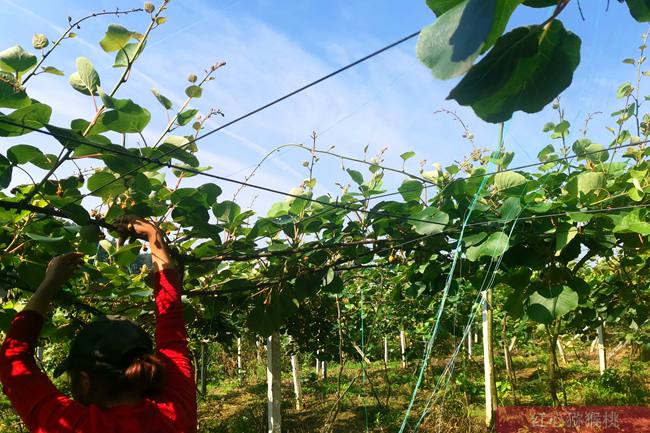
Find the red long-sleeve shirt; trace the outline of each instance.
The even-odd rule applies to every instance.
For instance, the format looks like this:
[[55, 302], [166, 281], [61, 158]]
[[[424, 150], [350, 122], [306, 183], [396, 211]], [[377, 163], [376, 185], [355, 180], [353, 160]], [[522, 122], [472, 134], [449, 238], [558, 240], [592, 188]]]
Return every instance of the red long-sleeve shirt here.
[[37, 366], [34, 359], [34, 349], [43, 324], [43, 316], [33, 311], [21, 311], [13, 321], [0, 351], [0, 380], [3, 386], [3, 392], [7, 395], [16, 411], [32, 433], [195, 433], [197, 428], [196, 401], [196, 390], [187, 342], [180, 291], [180, 281], [177, 272], [172, 270], [164, 270], [154, 274], [154, 291], [156, 307], [156, 350], [166, 367], [166, 382], [164, 391], [154, 399], [146, 399], [137, 405], [121, 405], [103, 409], [93, 405], [85, 406], [60, 393], [49, 379]]

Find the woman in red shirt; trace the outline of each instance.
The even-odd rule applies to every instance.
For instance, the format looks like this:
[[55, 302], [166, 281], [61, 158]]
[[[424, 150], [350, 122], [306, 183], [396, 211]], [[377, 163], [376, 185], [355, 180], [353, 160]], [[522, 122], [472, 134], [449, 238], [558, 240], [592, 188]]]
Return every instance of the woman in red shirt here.
[[156, 314], [155, 352], [151, 340], [139, 326], [127, 319], [111, 316], [95, 321], [79, 332], [72, 343], [69, 355], [60, 367], [56, 369], [55, 376], [67, 370], [74, 399], [69, 398], [58, 391], [49, 379], [37, 366], [34, 359], [34, 349], [51, 302], [59, 288], [66, 283], [81, 262], [81, 254], [73, 253], [53, 258], [48, 266], [44, 280], [25, 307], [13, 320], [0, 351], [0, 378], [4, 392], [21, 418], [32, 433], [195, 433], [197, 428], [195, 380], [189, 354], [181, 301], [180, 278], [162, 234], [155, 226], [142, 219], [127, 216], [118, 222], [119, 228], [149, 242], [152, 255]]

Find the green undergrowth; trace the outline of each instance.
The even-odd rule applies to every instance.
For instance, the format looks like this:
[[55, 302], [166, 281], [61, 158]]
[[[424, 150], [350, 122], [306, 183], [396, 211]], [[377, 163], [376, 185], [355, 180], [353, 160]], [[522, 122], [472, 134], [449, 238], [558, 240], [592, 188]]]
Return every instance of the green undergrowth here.
[[[304, 408], [300, 411], [295, 410], [290, 371], [283, 371], [283, 433], [325, 432], [328, 418], [331, 424], [331, 432], [364, 432], [367, 424], [369, 432], [398, 432], [411, 395], [418, 367], [415, 362], [403, 369], [399, 362], [391, 362], [385, 370], [382, 362], [375, 362], [367, 370], [367, 377], [364, 382], [360, 376], [361, 364], [347, 363], [342, 370], [339, 389], [339, 366], [333, 363], [329, 365], [327, 379], [316, 376], [312, 363], [303, 365], [303, 380]], [[206, 397], [199, 396], [199, 433], [256, 433], [266, 431], [266, 386], [263, 365], [251, 366], [240, 376], [223, 377], [217, 365], [210, 369], [211, 376]], [[650, 404], [650, 370], [647, 362], [619, 360], [601, 376], [594, 359], [582, 360], [571, 359], [569, 363], [560, 365], [564, 392], [560, 389], [560, 399], [570, 405], [628, 405], [641, 406]], [[443, 390], [421, 427], [420, 432], [444, 431], [469, 433], [483, 431], [483, 399], [482, 358], [467, 359], [461, 356], [458, 360], [454, 376]], [[545, 356], [514, 356], [514, 365], [517, 375], [517, 383], [513, 385], [508, 379], [504, 368], [497, 367], [497, 385], [500, 405], [551, 405], [544, 368]], [[430, 396], [444, 364], [443, 360], [432, 360], [410, 420], [414, 423], [421, 413], [425, 401]], [[0, 432], [26, 432], [4, 396], [0, 401]], [[340, 391], [342, 396], [339, 401], [337, 416], [332, 423], [332, 414]]]

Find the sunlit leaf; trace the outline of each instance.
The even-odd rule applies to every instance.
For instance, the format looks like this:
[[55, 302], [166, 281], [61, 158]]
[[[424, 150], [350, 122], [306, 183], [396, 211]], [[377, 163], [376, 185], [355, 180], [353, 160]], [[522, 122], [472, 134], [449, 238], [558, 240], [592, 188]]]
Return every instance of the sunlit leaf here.
[[41, 150], [34, 146], [22, 144], [10, 147], [7, 151], [7, 158], [14, 164], [25, 164], [33, 161], [44, 156]]
[[173, 104], [172, 103], [168, 98], [161, 94], [155, 89], [151, 89], [152, 92], [156, 98], [165, 109], [167, 110], [171, 109]]
[[43, 72], [59, 76], [65, 76], [65, 73], [61, 70], [60, 70], [55, 67], [51, 66], [48, 66], [43, 68]]
[[549, 324], [553, 321], [576, 309], [578, 305], [579, 299], [578, 293], [567, 286], [562, 286], [559, 292], [555, 297], [549, 298], [544, 296], [538, 292], [533, 293], [529, 298], [529, 305], [527, 311], [528, 316], [533, 320], [539, 323], [545, 324]]
[[[33, 132], [32, 128], [39, 129], [49, 122], [52, 110], [48, 105], [37, 103], [16, 110], [7, 116], [0, 115], [0, 137], [12, 137], [27, 134]], [[27, 128], [23, 127], [24, 124]]]
[[484, 242], [477, 246], [473, 246], [467, 249], [466, 253], [467, 257], [470, 261], [475, 261], [484, 256], [496, 258], [504, 254], [509, 249], [509, 236], [503, 232], [497, 232], [491, 234]]
[[93, 66], [90, 60], [84, 57], [79, 57], [76, 61], [77, 71], [70, 76], [69, 81], [70, 85], [76, 90], [85, 95], [97, 95], [97, 88], [101, 84], [99, 75]]
[[[416, 233], [423, 235], [429, 235], [442, 233], [449, 221], [449, 215], [441, 211], [434, 207], [428, 207], [423, 210], [412, 215], [411, 216], [412, 220], [411, 223]], [[414, 220], [420, 220], [418, 221], [412, 221]]]
[[127, 67], [134, 62], [137, 58], [136, 54], [138, 55], [144, 48], [146, 44], [142, 44], [140, 51], [138, 51], [138, 47], [139, 43], [129, 43], [117, 52], [113, 66], [113, 67], [118, 68], [122, 67], [126, 68]]
[[103, 39], [99, 43], [102, 48], [105, 52], [111, 52], [119, 50], [125, 47], [133, 36], [133, 32], [120, 25], [114, 24], [110, 24]]
[[13, 108], [20, 108], [29, 105], [31, 102], [24, 89], [12, 74], [4, 72], [0, 72], [0, 107]]
[[450, 92], [449, 99], [455, 99], [459, 104], [472, 107], [477, 115], [485, 121], [496, 123], [510, 119], [515, 111], [533, 113], [541, 110], [572, 82], [573, 73], [580, 61], [580, 38], [565, 29], [560, 20], [555, 20], [547, 30], [538, 25], [517, 28], [501, 37], [490, 52], [470, 70], [457, 86]]
[[191, 85], [185, 89], [185, 92], [188, 97], [195, 98], [200, 98], [202, 95], [202, 88], [196, 85]]
[[19, 74], [19, 76], [25, 72], [35, 67], [37, 63], [37, 57], [34, 55], [24, 50], [20, 45], [17, 45], [0, 52], [0, 70], [6, 72]]
[[188, 123], [198, 114], [198, 110], [194, 109], [190, 109], [182, 112], [178, 114], [177, 119], [178, 124], [182, 126], [186, 125]]
[[402, 196], [405, 201], [419, 201], [424, 187], [420, 181], [414, 180], [407, 180], [402, 183], [398, 189], [399, 192]]

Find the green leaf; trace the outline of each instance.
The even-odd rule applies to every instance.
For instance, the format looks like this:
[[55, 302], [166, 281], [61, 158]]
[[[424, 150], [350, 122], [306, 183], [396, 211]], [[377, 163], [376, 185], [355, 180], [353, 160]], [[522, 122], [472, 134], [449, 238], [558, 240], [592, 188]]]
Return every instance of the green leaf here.
[[634, 88], [631, 83], [627, 82], [620, 85], [617, 91], [616, 96], [619, 100], [620, 99], [630, 96], [634, 92]]
[[96, 122], [91, 126], [90, 122], [84, 119], [73, 119], [71, 122], [71, 129], [78, 132], [80, 135], [86, 133], [85, 136], [93, 136], [101, 134], [109, 130], [100, 124]]
[[353, 180], [356, 183], [360, 185], [364, 183], [363, 175], [358, 171], [351, 169], [346, 169], [347, 172]]
[[134, 178], [130, 186], [132, 190], [147, 197], [151, 193], [152, 189], [151, 183], [147, 176], [142, 173], [138, 173]]
[[512, 171], [502, 172], [496, 174], [494, 178], [494, 183], [497, 189], [501, 192], [505, 192], [510, 193], [516, 195], [520, 195], [521, 191], [521, 187], [527, 183], [526, 178], [522, 174]]
[[116, 176], [112, 173], [105, 171], [97, 171], [88, 179], [87, 186], [88, 190], [90, 190], [94, 196], [98, 196], [103, 198], [114, 197], [124, 192], [127, 189], [122, 181], [116, 181]]
[[[24, 125], [28, 127], [37, 129], [42, 127], [49, 122], [52, 110], [48, 105], [37, 103], [16, 110], [7, 116], [0, 115], [0, 137], [11, 137], [24, 135], [34, 131], [29, 129], [13, 125]], [[2, 122], [3, 119], [14, 124]]]
[[97, 95], [97, 88], [101, 84], [99, 75], [93, 66], [90, 60], [84, 57], [79, 57], [76, 61], [77, 71], [70, 76], [69, 81], [70, 85], [76, 90], [85, 95]]
[[25, 235], [34, 240], [38, 242], [45, 243], [55, 243], [60, 242], [64, 240], [64, 236], [53, 237], [45, 236], [33, 233], [25, 233]]
[[111, 52], [119, 50], [125, 47], [133, 36], [133, 32], [120, 25], [114, 24], [110, 24], [103, 39], [99, 43], [102, 48], [105, 52]]
[[475, 234], [466, 236], [462, 239], [466, 247], [469, 247], [477, 244], [484, 240], [487, 236], [487, 233], [483, 232], [482, 232]]
[[17, 45], [0, 52], [0, 70], [10, 73], [15, 73], [19, 76], [35, 67], [37, 63], [37, 57], [34, 55], [24, 50], [20, 45]]
[[449, 10], [464, 2], [464, 0], [427, 0], [426, 2], [428, 7], [433, 11], [436, 16], [440, 16]]
[[415, 231], [417, 233], [421, 235], [429, 235], [442, 233], [449, 221], [449, 215], [441, 211], [434, 207], [428, 207], [410, 216], [414, 219], [421, 220], [422, 221], [412, 221], [411, 224]]
[[267, 246], [267, 251], [271, 252], [275, 252], [284, 251], [291, 249], [290, 245], [287, 244], [283, 242], [272, 242]]
[[37, 158], [31, 162], [36, 166], [44, 170], [48, 170], [53, 169], [58, 159], [56, 155], [50, 154], [44, 154], [43, 157]]
[[173, 104], [172, 103], [168, 98], [161, 94], [155, 89], [151, 89], [152, 92], [156, 98], [165, 109], [167, 110], [171, 109]]
[[423, 190], [423, 186], [421, 182], [416, 180], [407, 180], [402, 183], [398, 189], [403, 198], [405, 202], [412, 201], [419, 201]]
[[25, 164], [33, 161], [44, 156], [41, 150], [33, 146], [24, 144], [21, 144], [10, 147], [7, 151], [7, 158], [15, 165], [21, 164]]
[[142, 44], [142, 47], [138, 53], [138, 49], [139, 43], [129, 43], [117, 52], [114, 62], [113, 67], [116, 68], [126, 68], [135, 61], [144, 48], [146, 44]]
[[542, 26], [521, 27], [513, 30], [500, 38], [494, 47], [479, 63], [474, 66], [451, 92], [448, 98], [456, 100], [460, 105], [471, 106], [479, 117], [488, 122], [497, 123], [510, 119], [515, 111], [538, 112], [557, 97], [559, 93], [569, 86], [573, 77], [573, 73], [580, 61], [580, 38], [565, 29], [560, 20], [555, 20], [546, 32]]
[[499, 257], [507, 251], [509, 247], [509, 236], [503, 232], [496, 232], [489, 236], [486, 241], [477, 246], [473, 246], [467, 249], [466, 254], [467, 258], [471, 261], [475, 261], [484, 256], [495, 258]]
[[625, 0], [632, 16], [639, 22], [650, 22], [650, 0]]
[[100, 116], [98, 123], [109, 130], [122, 133], [138, 133], [143, 131], [151, 119], [151, 115], [149, 111], [136, 104], [131, 99], [116, 99], [106, 95], [98, 89], [106, 107], [111, 108], [111, 110], [107, 111]]
[[616, 224], [613, 230], [614, 233], [637, 233], [643, 235], [650, 235], [650, 223], [643, 220], [640, 216], [640, 209], [635, 209], [621, 218], [617, 218], [617, 216], [612, 216]]
[[604, 185], [605, 181], [605, 175], [601, 172], [582, 172], [570, 180], [567, 184], [567, 191], [574, 196], [585, 195], [595, 190], [601, 189]]
[[128, 266], [134, 263], [138, 257], [141, 246], [139, 242], [133, 242], [135, 243], [125, 245], [121, 247], [114, 252], [111, 256], [116, 263], [121, 266]]
[[[528, 316], [533, 320], [539, 323], [545, 324], [549, 324], [555, 319], [557, 319], [574, 310], [578, 307], [579, 299], [578, 293], [567, 286], [563, 286], [555, 297], [549, 298], [544, 296], [536, 291], [529, 298], [529, 305], [527, 311]], [[557, 289], [552, 292], [557, 292]]]
[[196, 85], [191, 85], [185, 89], [185, 92], [188, 97], [195, 98], [200, 98], [202, 95], [202, 88]]
[[543, 8], [553, 6], [557, 6], [558, 2], [557, 0], [525, 0], [523, 3], [524, 5], [535, 8]]
[[501, 222], [506, 223], [515, 220], [521, 213], [522, 209], [519, 197], [508, 197], [503, 203], [500, 209], [499, 208], [499, 213], [502, 219]]
[[55, 67], [51, 66], [49, 66], [42, 68], [43, 70], [43, 72], [48, 73], [55, 75], [61, 76], [65, 76], [65, 73], [61, 70], [60, 70]]
[[564, 248], [577, 236], [578, 232], [578, 227], [568, 224], [560, 224], [556, 230], [556, 238], [555, 257], [559, 256]]
[[431, 69], [434, 76], [441, 79], [446, 79], [463, 74], [472, 67], [473, 62], [478, 55], [486, 51], [494, 44], [504, 31], [512, 13], [522, 0], [465, 0], [446, 11], [437, 19], [435, 23], [423, 29], [420, 35], [417, 46], [417, 53], [420, 60]]
[[180, 136], [167, 136], [162, 144], [157, 148], [169, 158], [173, 158], [185, 163], [193, 167], [198, 167], [199, 163], [198, 158], [185, 150], [189, 142], [187, 138]]
[[201, 185], [196, 189], [205, 195], [205, 202], [210, 206], [215, 204], [217, 197], [222, 194], [222, 189], [218, 185], [211, 183]]
[[13, 108], [21, 108], [30, 104], [31, 102], [30, 98], [26, 94], [25, 90], [12, 74], [4, 72], [0, 72], [0, 107]]
[[230, 201], [223, 201], [212, 206], [212, 210], [215, 217], [220, 220], [229, 223], [234, 221], [237, 216], [241, 213], [241, 209], [239, 205], [234, 202]]
[[198, 114], [198, 110], [194, 109], [190, 109], [182, 112], [178, 114], [177, 119], [178, 124], [182, 126], [186, 125], [188, 123]]
[[92, 224], [80, 227], [79, 233], [82, 240], [86, 242], [90, 242], [95, 243], [102, 239], [103, 234], [97, 225]]
[[13, 167], [10, 161], [2, 155], [0, 153], [0, 188], [5, 188], [9, 186], [11, 182], [12, 178]]
[[87, 225], [91, 224], [91, 219], [89, 213], [81, 205], [74, 203], [69, 203], [59, 208], [60, 210], [66, 214], [72, 220], [79, 225]]
[[418, 58], [432, 71], [433, 75], [440, 79], [446, 79], [463, 74], [472, 67], [474, 60], [478, 55], [491, 29], [494, 16], [496, 0], [465, 0], [442, 15], [431, 25], [426, 27], [421, 31], [418, 41], [416, 50]]
[[412, 151], [407, 151], [409, 152], [402, 153], [400, 156], [400, 158], [404, 161], [405, 161], [417, 155], [416, 154], [416, 153]]

